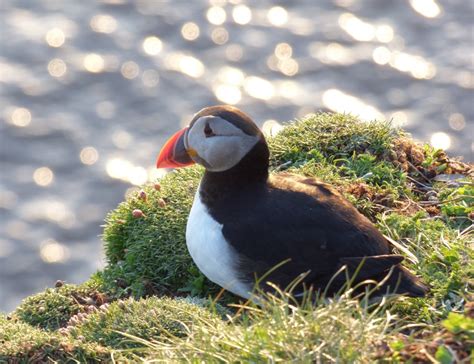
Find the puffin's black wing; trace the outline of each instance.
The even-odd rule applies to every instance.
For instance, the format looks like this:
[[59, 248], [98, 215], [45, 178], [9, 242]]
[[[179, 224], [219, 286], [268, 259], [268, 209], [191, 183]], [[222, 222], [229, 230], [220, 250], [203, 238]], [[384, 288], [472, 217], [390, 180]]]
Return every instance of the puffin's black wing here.
[[[371, 279], [381, 280], [393, 266], [399, 267], [403, 257], [390, 254], [390, 248], [387, 241], [371, 222], [357, 211], [352, 205], [330, 186], [312, 179], [288, 175], [272, 176], [265, 187], [242, 191], [238, 195], [230, 196], [224, 206], [212, 209], [211, 213], [223, 226], [223, 234], [226, 239], [236, 250], [240, 258], [238, 269], [242, 276], [248, 279], [253, 279], [255, 274], [260, 277], [278, 264], [288, 259], [291, 259], [272, 274], [270, 279], [282, 286], [288, 284], [301, 273], [309, 272], [305, 281], [323, 289], [337, 270], [343, 265], [347, 265], [349, 273], [358, 272], [358, 280]], [[411, 291], [404, 288], [403, 293]], [[410, 276], [410, 282], [415, 278]]]

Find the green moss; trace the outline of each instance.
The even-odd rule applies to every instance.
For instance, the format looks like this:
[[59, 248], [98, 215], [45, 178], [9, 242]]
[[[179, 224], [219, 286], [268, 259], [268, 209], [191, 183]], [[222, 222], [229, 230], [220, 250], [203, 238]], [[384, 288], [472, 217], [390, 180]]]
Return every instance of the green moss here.
[[408, 256], [406, 264], [426, 282], [430, 284], [430, 292], [427, 298], [413, 300], [399, 304], [397, 308], [398, 312], [426, 322], [432, 323], [444, 317], [452, 310], [460, 310], [473, 287], [474, 268], [470, 262], [474, 261], [474, 252], [469, 245], [472, 241], [472, 235], [466, 234], [460, 234], [460, 231], [451, 227], [444, 220], [431, 218], [425, 213], [420, 212], [412, 216], [406, 216], [395, 214], [382, 216], [379, 225], [382, 231], [407, 247], [407, 249], [417, 257], [418, 263], [410, 264]]
[[392, 140], [400, 133], [391, 128], [389, 123], [383, 122], [374, 122], [362, 123], [354, 116], [343, 114], [319, 113], [310, 115], [302, 119], [287, 125], [276, 137], [268, 140], [272, 152], [271, 163], [274, 167], [287, 162], [302, 164], [312, 155], [319, 154], [331, 160], [350, 158], [355, 154], [368, 153], [381, 156], [389, 151]]
[[[381, 122], [363, 123], [351, 115], [319, 113], [311, 115], [288, 125], [275, 137], [267, 140], [271, 151], [271, 165], [274, 170], [286, 169], [290, 172], [318, 178], [339, 188], [346, 196], [363, 213], [370, 218], [374, 218], [376, 213], [382, 210], [380, 206], [392, 207], [397, 199], [410, 192], [406, 185], [406, 173], [396, 165], [389, 161], [394, 142], [399, 138], [404, 136], [403, 132], [391, 128], [389, 123]], [[353, 198], [353, 183], [363, 183], [367, 185], [371, 192], [363, 195], [358, 194]]]
[[100, 286], [98, 282], [93, 279], [79, 286], [67, 284], [57, 288], [48, 288], [43, 292], [27, 297], [14, 312], [14, 315], [26, 323], [48, 330], [55, 330], [61, 327], [65, 326], [70, 317], [84, 310], [85, 305], [93, 303], [97, 296], [103, 296], [99, 291]]
[[[202, 173], [201, 167], [191, 167], [185, 169], [181, 169], [167, 175], [160, 181], [160, 190], [156, 190], [151, 186], [146, 186], [145, 191], [147, 195], [146, 199], [140, 198], [139, 194], [135, 194], [107, 216], [104, 237], [107, 259], [112, 265], [123, 261], [133, 265], [137, 258], [136, 254], [142, 254], [142, 250], [150, 250], [152, 255], [159, 256], [174, 250], [183, 253], [185, 248], [180, 243], [184, 238], [184, 227], [186, 223], [185, 215], [190, 209], [194, 195]], [[163, 273], [168, 276], [177, 276], [177, 266], [169, 266], [165, 262], [159, 261]], [[144, 214], [144, 218], [135, 218], [132, 214], [133, 209], [140, 209]], [[159, 251], [154, 250], [154, 244], [158, 245]], [[160, 204], [160, 199], [164, 201], [166, 205]], [[159, 241], [164, 244], [155, 244]], [[185, 260], [184, 264], [190, 262]]]
[[[109, 291], [114, 291], [117, 297], [131, 294], [138, 297], [148, 294], [174, 294], [188, 292], [204, 295], [216, 293], [221, 289], [204, 279], [188, 254], [185, 239], [185, 228], [189, 212], [202, 172], [201, 167], [195, 166], [170, 173], [161, 180], [159, 191], [153, 185], [143, 186], [144, 197], [140, 197], [140, 193], [133, 194], [106, 217], [106, 225], [103, 236], [107, 258], [109, 265], [100, 275]], [[140, 210], [144, 215], [137, 218], [131, 213], [135, 210]]]
[[88, 362], [105, 360], [109, 358], [109, 354], [107, 350], [96, 343], [84, 343], [79, 340], [72, 340], [55, 333], [48, 332], [20, 321], [5, 316], [0, 314], [0, 362], [24, 363], [53, 362], [57, 361], [64, 362]]
[[151, 297], [136, 301], [131, 299], [112, 303], [105, 309], [97, 311], [86, 316], [70, 329], [71, 335], [76, 338], [83, 336], [86, 341], [96, 342], [111, 348], [129, 348], [143, 346], [138, 341], [125, 337], [122, 333], [148, 340], [157, 340], [162, 336], [166, 337], [171, 336], [180, 337], [187, 336], [194, 326], [203, 321], [220, 322], [219, 316], [212, 313], [207, 309], [184, 299], [176, 299]]
[[405, 187], [405, 174], [390, 163], [385, 161], [378, 161], [375, 155], [370, 154], [365, 153], [357, 155], [355, 154], [350, 158], [340, 160], [343, 164], [339, 172], [355, 179], [361, 178], [367, 183], [377, 186], [383, 186], [391, 189], [393, 188], [403, 190]]

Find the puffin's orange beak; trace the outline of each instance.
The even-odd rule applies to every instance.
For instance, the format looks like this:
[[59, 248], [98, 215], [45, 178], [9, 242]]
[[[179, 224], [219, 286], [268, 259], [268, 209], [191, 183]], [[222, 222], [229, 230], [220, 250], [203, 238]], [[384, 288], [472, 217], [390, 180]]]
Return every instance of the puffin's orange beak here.
[[188, 127], [187, 127], [177, 132], [171, 137], [170, 137], [161, 150], [157, 159], [156, 168], [177, 168], [187, 166], [195, 163], [191, 158], [186, 150], [184, 141], [187, 133]]

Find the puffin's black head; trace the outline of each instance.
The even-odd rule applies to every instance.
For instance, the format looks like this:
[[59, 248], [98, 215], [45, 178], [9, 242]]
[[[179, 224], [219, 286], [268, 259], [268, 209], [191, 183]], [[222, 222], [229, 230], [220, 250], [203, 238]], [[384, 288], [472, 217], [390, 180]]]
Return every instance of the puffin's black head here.
[[195, 115], [189, 125], [172, 136], [165, 144], [158, 157], [157, 168], [174, 168], [189, 165], [195, 162], [201, 164], [210, 172], [221, 172], [230, 170], [239, 165], [257, 168], [268, 169], [268, 149], [263, 134], [249, 116], [233, 106], [223, 105], [204, 108]]

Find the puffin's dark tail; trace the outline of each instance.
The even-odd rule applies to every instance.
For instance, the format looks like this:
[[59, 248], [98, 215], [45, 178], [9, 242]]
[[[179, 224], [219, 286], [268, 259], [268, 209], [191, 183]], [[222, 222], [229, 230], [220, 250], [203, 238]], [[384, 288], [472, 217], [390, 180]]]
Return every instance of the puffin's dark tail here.
[[421, 282], [421, 280], [400, 264], [403, 261], [404, 257], [400, 255], [379, 255], [381, 256], [358, 257], [343, 258], [339, 261], [347, 267], [349, 276], [354, 276], [354, 282], [361, 282], [367, 280], [379, 282], [379, 286], [374, 294], [376, 295], [385, 294], [399, 294], [414, 297], [422, 297], [429, 291], [428, 287]]
[[392, 292], [398, 294], [402, 294], [411, 297], [423, 297], [430, 290], [426, 285], [422, 283], [420, 279], [413, 274], [407, 269], [399, 264], [400, 265], [395, 266], [387, 280], [382, 286], [380, 290], [385, 291]]

